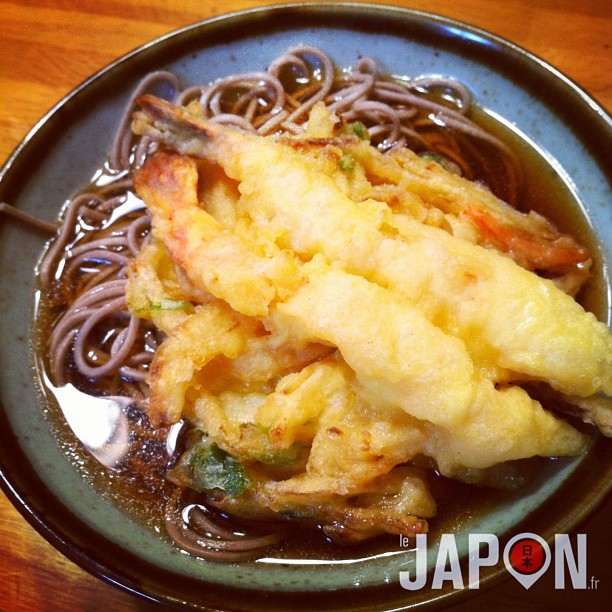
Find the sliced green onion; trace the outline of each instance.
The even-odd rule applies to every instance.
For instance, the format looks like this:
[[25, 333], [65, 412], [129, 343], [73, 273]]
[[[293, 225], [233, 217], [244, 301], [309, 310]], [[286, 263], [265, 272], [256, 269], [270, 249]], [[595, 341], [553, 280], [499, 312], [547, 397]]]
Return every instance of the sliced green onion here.
[[172, 311], [189, 310], [194, 306], [190, 301], [184, 300], [161, 299], [159, 302], [148, 302], [146, 306], [135, 308], [131, 308], [131, 311], [136, 314], [154, 311]]
[[367, 128], [362, 122], [358, 121], [349, 124], [349, 130], [354, 134], [361, 139], [365, 140], [369, 140], [369, 133]]
[[348, 154], [346, 154], [339, 160], [338, 165], [341, 170], [347, 172], [354, 172], [356, 162], [353, 156]]
[[462, 173], [460, 168], [455, 162], [440, 154], [433, 152], [428, 151], [426, 152], [419, 153], [419, 157], [427, 161], [431, 161], [435, 162], [441, 166], [446, 170], [451, 173], [461, 176]]

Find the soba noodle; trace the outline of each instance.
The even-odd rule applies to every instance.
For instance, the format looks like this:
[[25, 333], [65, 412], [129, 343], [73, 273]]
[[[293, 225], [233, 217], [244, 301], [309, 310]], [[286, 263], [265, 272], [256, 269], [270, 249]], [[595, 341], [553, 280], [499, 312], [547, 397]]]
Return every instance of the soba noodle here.
[[[106, 169], [94, 180], [90, 189], [71, 200], [63, 210], [62, 223], [39, 268], [40, 286], [57, 316], [48, 340], [50, 377], [54, 385], [99, 385], [105, 394], [129, 395], [142, 405], [146, 402], [145, 382], [150, 362], [161, 339], [153, 326], [128, 313], [125, 296], [127, 267], [148, 239], [151, 221], [144, 206], [133, 193], [132, 176], [156, 145], [148, 139], [135, 140], [129, 128], [135, 100], [142, 93], [161, 88], [175, 104], [198, 104], [205, 118], [265, 136], [281, 133], [302, 134], [311, 108], [321, 100], [343, 121], [363, 123], [373, 144], [385, 152], [404, 146], [441, 155], [469, 178], [477, 176], [472, 167], [485, 164], [486, 152], [474, 155], [481, 145], [495, 149], [508, 161], [505, 200], [516, 197], [518, 173], [506, 146], [467, 117], [472, 107], [470, 93], [462, 84], [446, 78], [392, 79], [382, 74], [375, 61], [362, 57], [352, 69], [338, 73], [330, 57], [318, 48], [302, 45], [288, 50], [264, 71], [229, 76], [211, 84], [199, 85], [181, 91], [176, 76], [167, 72], [153, 72], [138, 85], [121, 120]], [[190, 511], [182, 509], [182, 490], [178, 488], [168, 502], [166, 524], [168, 534], [182, 549], [206, 558], [235, 561], [258, 555], [264, 548], [282, 539], [282, 534], [249, 537], [215, 525], [203, 508], [193, 504]], [[156, 431], [145, 429], [144, 436], [156, 437]], [[466, 164], [466, 151], [473, 158]]]
[[166, 507], [166, 517], [165, 524], [167, 532], [172, 539], [180, 548], [197, 556], [214, 561], [244, 561], [259, 555], [265, 549], [282, 541], [286, 536], [286, 531], [275, 527], [274, 531], [262, 535], [246, 534], [231, 526], [221, 525], [223, 518], [212, 514], [210, 510], [199, 503], [184, 503], [182, 489], [177, 489], [172, 495]]

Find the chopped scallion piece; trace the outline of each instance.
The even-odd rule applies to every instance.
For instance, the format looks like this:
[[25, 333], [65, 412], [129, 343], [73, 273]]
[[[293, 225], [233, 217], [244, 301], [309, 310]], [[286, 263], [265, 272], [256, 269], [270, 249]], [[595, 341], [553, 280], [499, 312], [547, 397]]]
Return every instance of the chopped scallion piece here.
[[185, 300], [181, 300], [163, 299], [158, 302], [151, 302], [149, 305], [149, 310], [155, 311], [164, 310], [186, 310], [193, 306], [190, 301]]
[[365, 140], [369, 140], [369, 134], [366, 126], [362, 122], [358, 121], [350, 124], [349, 128], [351, 132], [361, 139]]
[[355, 161], [354, 157], [348, 154], [346, 154], [339, 160], [338, 165], [341, 170], [347, 172], [353, 172], [355, 168]]

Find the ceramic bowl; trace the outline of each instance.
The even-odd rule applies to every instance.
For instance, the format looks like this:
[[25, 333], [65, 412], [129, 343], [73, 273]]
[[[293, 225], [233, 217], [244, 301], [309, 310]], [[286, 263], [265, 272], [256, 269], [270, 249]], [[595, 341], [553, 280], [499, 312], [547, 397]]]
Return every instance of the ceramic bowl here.
[[[558, 71], [517, 46], [471, 26], [424, 13], [369, 4], [298, 4], [257, 9], [219, 17], [178, 30], [127, 55], [90, 78], [57, 105], [34, 128], [5, 165], [0, 176], [0, 198], [49, 221], [56, 218], [63, 202], [87, 183], [106, 156], [119, 117], [138, 80], [153, 69], [171, 69], [185, 85], [211, 81], [234, 72], [264, 68], [287, 47], [304, 42], [325, 48], [339, 66], [350, 66], [362, 55], [373, 57], [390, 73], [405, 75], [441, 74], [456, 77], [470, 88], [478, 104], [537, 147], [579, 201], [586, 218], [596, 233], [599, 245], [597, 274], [605, 280], [612, 260], [609, 152], [612, 148], [612, 129], [609, 116], [596, 102]], [[214, 564], [183, 554], [156, 533], [136, 521], [97, 492], [51, 428], [36, 388], [29, 337], [34, 291], [34, 270], [44, 244], [43, 238], [14, 223], [0, 220], [0, 280], [1, 322], [4, 340], [0, 347], [0, 458], [3, 489], [31, 524], [69, 558], [92, 573], [127, 590], [166, 604], [216, 610], [396, 610], [447, 603], [471, 593], [453, 589], [407, 591], [399, 585], [399, 571], [414, 571], [414, 552], [399, 546], [385, 554], [322, 563], [294, 562]], [[612, 445], [595, 435], [588, 454], [561, 465], [517, 498], [473, 519], [466, 519], [457, 535], [460, 558], [465, 562], [468, 533], [492, 533], [504, 538], [527, 530], [548, 538], [571, 529], [602, 501], [612, 482]], [[482, 587], [506, 571], [499, 565], [481, 571]], [[609, 299], [598, 316], [609, 319]], [[435, 546], [431, 548], [429, 565], [434, 564]]]

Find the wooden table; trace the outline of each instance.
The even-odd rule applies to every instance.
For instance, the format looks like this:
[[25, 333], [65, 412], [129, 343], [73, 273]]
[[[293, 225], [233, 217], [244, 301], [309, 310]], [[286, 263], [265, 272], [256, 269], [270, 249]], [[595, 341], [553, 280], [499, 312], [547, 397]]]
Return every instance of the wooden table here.
[[[222, 13], [273, 3], [250, 0], [197, 0], [124, 0], [118, 1], [82, 0], [2, 0], [0, 4], [2, 39], [0, 53], [0, 162], [4, 161], [34, 123], [57, 101], [91, 74], [118, 57], [151, 39], [193, 22]], [[612, 5], [604, 0], [397, 0], [387, 3], [441, 14], [481, 27], [510, 40], [551, 63], [579, 84], [608, 109], [612, 109], [612, 38]], [[151, 605], [94, 578], [60, 555], [30, 527], [4, 496], [0, 494], [0, 610], [5, 611], [143, 611], [153, 609]], [[612, 503], [608, 502], [581, 531], [588, 533], [589, 574], [599, 579], [598, 591], [555, 591], [550, 584], [535, 587], [527, 591], [511, 580], [470, 600], [469, 610], [513, 610], [526, 604], [533, 610], [603, 609], [599, 602], [612, 600], [612, 568], [608, 557], [612, 546]]]

